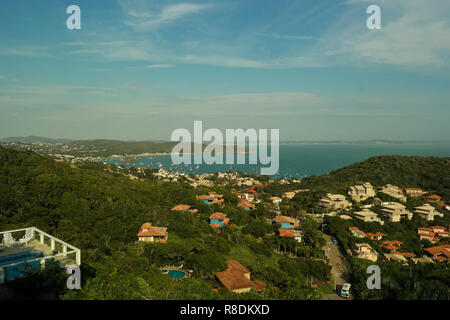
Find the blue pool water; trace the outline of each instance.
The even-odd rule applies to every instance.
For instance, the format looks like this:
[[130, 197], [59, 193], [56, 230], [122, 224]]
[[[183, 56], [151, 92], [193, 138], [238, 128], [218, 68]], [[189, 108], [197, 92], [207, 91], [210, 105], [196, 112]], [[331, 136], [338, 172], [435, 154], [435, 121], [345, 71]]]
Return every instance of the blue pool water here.
[[[0, 257], [0, 268], [7, 265], [15, 263], [25, 262], [34, 259], [45, 256], [43, 252], [35, 250], [28, 251], [19, 253], [6, 256]], [[22, 263], [21, 264], [4, 268], [5, 275], [7, 280], [12, 280], [23, 275], [25, 271], [35, 271], [39, 270], [40, 266], [40, 261], [27, 262], [26, 264]]]
[[169, 272], [168, 273], [171, 279], [180, 279], [184, 277], [185, 275], [186, 274], [182, 271], [178, 270], [169, 270]]

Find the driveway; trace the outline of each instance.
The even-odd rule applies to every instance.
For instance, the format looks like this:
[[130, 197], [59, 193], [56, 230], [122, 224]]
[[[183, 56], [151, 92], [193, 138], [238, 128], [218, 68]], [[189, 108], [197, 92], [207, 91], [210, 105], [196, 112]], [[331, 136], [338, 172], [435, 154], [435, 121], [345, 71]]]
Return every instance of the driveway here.
[[348, 282], [349, 276], [343, 261], [344, 260], [339, 250], [338, 246], [333, 244], [331, 240], [331, 236], [325, 234], [323, 235], [326, 240], [326, 244], [324, 250], [329, 260], [330, 265], [332, 266], [331, 273], [332, 278], [331, 281], [335, 281], [336, 285], [336, 292], [338, 293], [325, 295], [321, 298], [324, 300], [345, 300], [352, 299], [352, 295], [348, 298], [342, 298], [339, 294], [344, 283]]

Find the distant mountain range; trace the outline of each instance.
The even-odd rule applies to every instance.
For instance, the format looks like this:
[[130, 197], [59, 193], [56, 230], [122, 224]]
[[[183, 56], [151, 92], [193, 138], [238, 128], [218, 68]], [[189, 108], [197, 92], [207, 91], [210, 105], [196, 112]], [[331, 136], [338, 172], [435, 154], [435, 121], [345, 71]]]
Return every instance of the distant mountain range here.
[[335, 140], [333, 141], [280, 141], [280, 144], [391, 144], [414, 143], [435, 143], [446, 142], [444, 141], [436, 141], [432, 140], [426, 141], [412, 140], [408, 141], [390, 140], [360, 140], [356, 141], [348, 140]]
[[[84, 140], [78, 139], [58, 139], [35, 136], [30, 136], [24, 137], [18, 136], [16, 137], [10, 137], [0, 138], [0, 143], [9, 143], [13, 142], [28, 143], [63, 143], [70, 144], [70, 143], [87, 145], [88, 144], [93, 144], [106, 146], [130, 144], [131, 145], [138, 145], [143, 143], [166, 144], [173, 145], [173, 142], [158, 139], [142, 141], [128, 140], [128, 141], [113, 139], [88, 139]], [[413, 140], [405, 141], [381, 139], [379, 140], [359, 140], [355, 141], [349, 140], [333, 140], [327, 141], [309, 140], [287, 141], [280, 141], [280, 144], [389, 144], [412, 143], [432, 143], [447, 142], [449, 141], [427, 140]]]
[[10, 137], [0, 138], [0, 142], [3, 143], [19, 142], [22, 143], [69, 143], [73, 140], [67, 139], [56, 139], [37, 136], [29, 136], [25, 137]]

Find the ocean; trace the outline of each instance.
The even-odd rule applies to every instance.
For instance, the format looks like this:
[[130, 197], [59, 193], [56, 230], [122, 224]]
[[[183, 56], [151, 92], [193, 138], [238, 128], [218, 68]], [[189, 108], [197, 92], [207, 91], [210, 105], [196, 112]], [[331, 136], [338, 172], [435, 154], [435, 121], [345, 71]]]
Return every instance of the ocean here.
[[[279, 172], [272, 178], [300, 178], [313, 175], [323, 174], [354, 163], [359, 162], [374, 156], [385, 155], [409, 155], [450, 157], [450, 143], [410, 143], [388, 144], [345, 144], [281, 144], [279, 150]], [[260, 174], [260, 165], [251, 165], [247, 164], [235, 165], [218, 164], [208, 165], [204, 164], [178, 165], [173, 165], [170, 155], [161, 155], [157, 156], [143, 156], [135, 157], [136, 163], [126, 163], [122, 161], [126, 158], [114, 158], [102, 159], [105, 163], [116, 164], [126, 167], [162, 168], [167, 170], [195, 174], [219, 172], [225, 172], [230, 170], [256, 174]]]

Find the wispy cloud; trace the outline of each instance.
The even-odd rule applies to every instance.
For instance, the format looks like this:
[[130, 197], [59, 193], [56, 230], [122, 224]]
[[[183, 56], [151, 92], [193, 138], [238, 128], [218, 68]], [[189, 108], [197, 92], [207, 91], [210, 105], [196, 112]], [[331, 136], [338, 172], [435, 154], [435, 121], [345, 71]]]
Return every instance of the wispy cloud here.
[[135, 9], [130, 9], [123, 0], [122, 3], [126, 11], [127, 17], [124, 23], [138, 30], [147, 30], [159, 26], [171, 23], [186, 17], [186, 16], [198, 14], [211, 7], [211, 4], [203, 4], [181, 3], [170, 5], [158, 10], [156, 9], [145, 11], [139, 11]]
[[[388, 2], [384, 2], [380, 5], [381, 9], [382, 29], [371, 31], [360, 27], [365, 24], [365, 15], [356, 23], [343, 22], [351, 27], [338, 26], [334, 25], [327, 37], [335, 47], [328, 46], [329, 50], [324, 50], [331, 55], [345, 56], [350, 59], [375, 63], [417, 67], [424, 66], [440, 66], [447, 65], [450, 60], [450, 23], [448, 18], [450, 14], [450, 3], [441, 1], [393, 0]], [[346, 4], [353, 5], [372, 3], [367, 0], [348, 0]]]
[[147, 67], [147, 68], [151, 69], [155, 69], [172, 68], [176, 66], [172, 64], [153, 64], [148, 66]]
[[276, 39], [293, 40], [311, 40], [314, 38], [310, 36], [291, 35], [275, 34], [267, 33], [263, 33], [255, 32], [254, 34], [259, 36], [268, 37]]

